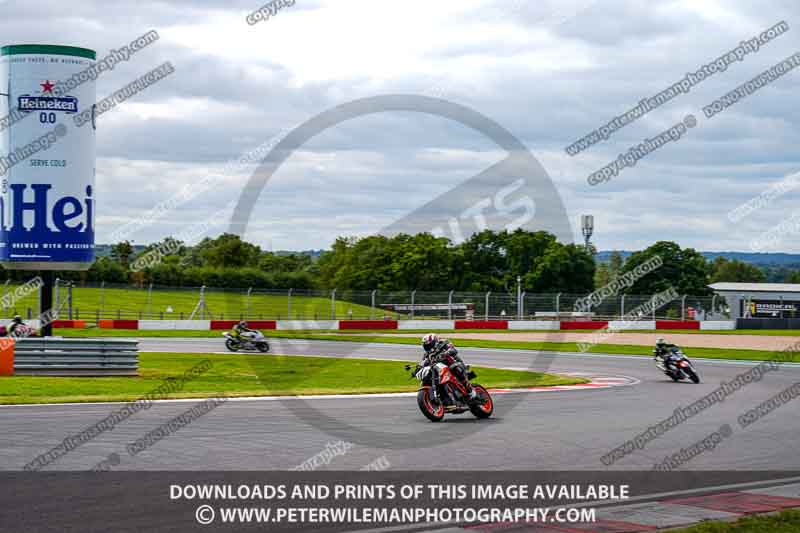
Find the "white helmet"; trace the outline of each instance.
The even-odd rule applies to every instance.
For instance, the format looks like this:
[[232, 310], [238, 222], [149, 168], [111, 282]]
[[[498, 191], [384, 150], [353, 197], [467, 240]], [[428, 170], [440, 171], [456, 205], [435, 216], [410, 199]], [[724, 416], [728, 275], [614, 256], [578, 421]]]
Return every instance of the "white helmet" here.
[[439, 343], [439, 336], [433, 333], [429, 333], [422, 337], [422, 346], [425, 351], [428, 352], [432, 349]]

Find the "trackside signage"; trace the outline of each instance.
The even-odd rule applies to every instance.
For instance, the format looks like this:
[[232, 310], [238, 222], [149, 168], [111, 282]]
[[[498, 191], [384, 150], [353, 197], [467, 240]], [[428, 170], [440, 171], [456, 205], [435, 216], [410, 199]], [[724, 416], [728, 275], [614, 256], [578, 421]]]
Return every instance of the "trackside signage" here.
[[7, 267], [17, 269], [87, 269], [94, 259], [95, 175], [95, 127], [71, 128], [72, 116], [93, 108], [96, 98], [94, 80], [87, 76], [67, 91], [59, 91], [56, 85], [95, 65], [95, 51], [75, 47], [48, 45], [13, 45], [0, 48], [0, 86], [8, 92], [0, 96], [0, 253], [0, 263]]

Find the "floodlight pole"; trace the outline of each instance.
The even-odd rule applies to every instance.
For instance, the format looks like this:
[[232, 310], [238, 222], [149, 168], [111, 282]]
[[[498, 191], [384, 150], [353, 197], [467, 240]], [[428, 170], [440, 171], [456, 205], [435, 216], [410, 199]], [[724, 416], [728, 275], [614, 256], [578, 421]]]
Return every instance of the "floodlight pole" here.
[[586, 251], [588, 252], [591, 250], [590, 245], [591, 247], [590, 240], [594, 231], [594, 219], [593, 215], [581, 215], [581, 227], [584, 238]]

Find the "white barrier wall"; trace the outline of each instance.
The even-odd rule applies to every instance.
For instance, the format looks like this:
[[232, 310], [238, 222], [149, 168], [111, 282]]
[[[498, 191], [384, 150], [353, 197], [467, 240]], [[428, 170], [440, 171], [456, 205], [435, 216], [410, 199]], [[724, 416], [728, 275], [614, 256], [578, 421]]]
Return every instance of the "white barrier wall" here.
[[398, 330], [451, 330], [455, 329], [455, 320], [400, 320], [398, 323]]
[[320, 321], [282, 321], [278, 320], [276, 324], [276, 329], [281, 330], [339, 330], [339, 321], [334, 320]]
[[143, 330], [199, 330], [206, 331], [211, 329], [211, 325], [210, 320], [138, 320], [138, 329]]
[[656, 330], [656, 321], [609, 321], [607, 328], [610, 330]]
[[510, 320], [508, 323], [508, 330], [560, 330], [560, 322], [556, 321], [520, 321]]
[[736, 330], [736, 321], [704, 321], [700, 323], [700, 330]]

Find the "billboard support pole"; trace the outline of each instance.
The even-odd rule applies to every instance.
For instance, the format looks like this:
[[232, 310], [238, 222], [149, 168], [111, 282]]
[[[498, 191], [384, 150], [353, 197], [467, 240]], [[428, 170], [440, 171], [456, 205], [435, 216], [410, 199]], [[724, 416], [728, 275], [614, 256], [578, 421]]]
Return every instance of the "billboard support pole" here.
[[47, 317], [52, 316], [54, 279], [54, 271], [41, 271], [41, 277], [43, 284], [40, 288], [40, 314], [45, 320], [41, 325], [41, 335], [44, 337], [52, 336], [52, 320], [46, 320]]

